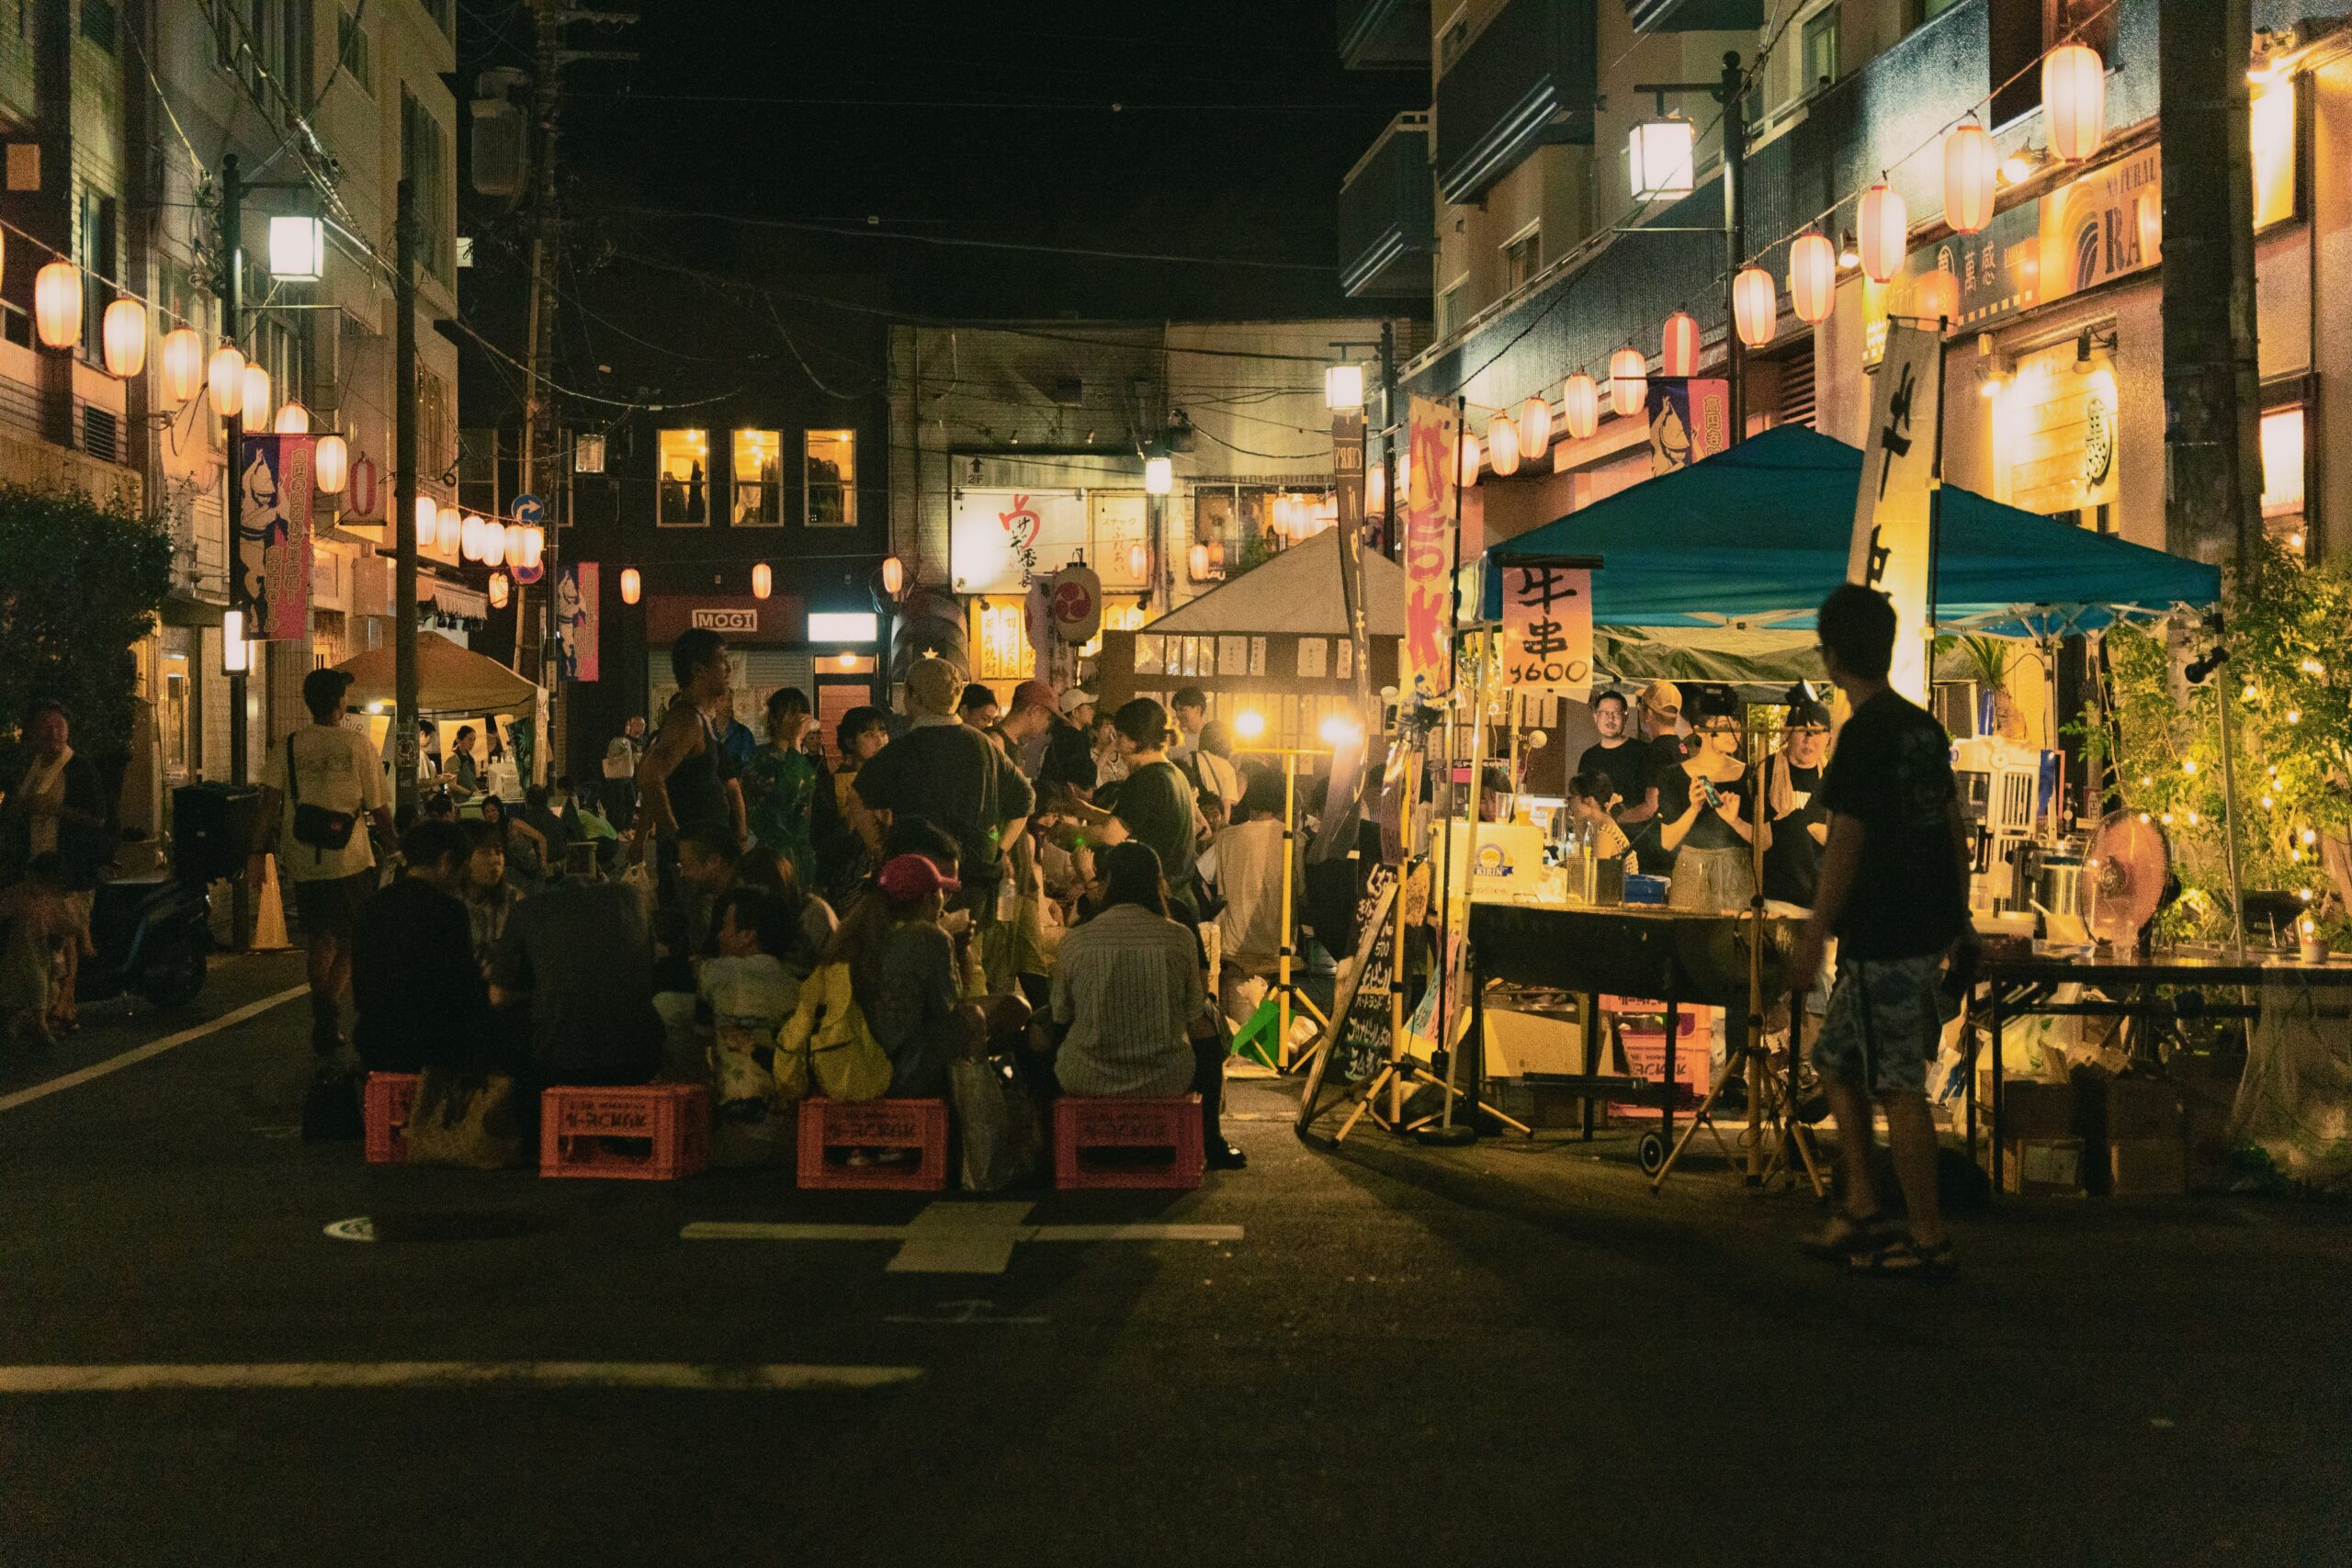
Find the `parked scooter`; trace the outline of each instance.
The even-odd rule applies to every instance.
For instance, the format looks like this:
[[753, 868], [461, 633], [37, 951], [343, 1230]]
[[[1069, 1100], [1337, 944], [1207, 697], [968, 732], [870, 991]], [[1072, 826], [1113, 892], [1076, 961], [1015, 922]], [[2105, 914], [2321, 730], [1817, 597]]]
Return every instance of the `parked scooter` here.
[[97, 1002], [134, 991], [160, 1009], [175, 1009], [193, 1003], [203, 988], [211, 945], [210, 902], [205, 886], [180, 874], [161, 872], [141, 879], [104, 882], [96, 888], [91, 924], [95, 955], [84, 958], [77, 972], [76, 1000]]

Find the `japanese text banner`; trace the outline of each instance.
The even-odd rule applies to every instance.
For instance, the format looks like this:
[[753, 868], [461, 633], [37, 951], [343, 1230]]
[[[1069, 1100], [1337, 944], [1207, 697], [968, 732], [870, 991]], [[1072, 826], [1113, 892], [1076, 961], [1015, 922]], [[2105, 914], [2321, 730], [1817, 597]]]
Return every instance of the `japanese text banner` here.
[[1589, 700], [1592, 673], [1593, 629], [1589, 570], [1539, 562], [1512, 562], [1502, 567], [1501, 667], [1506, 682], [1525, 692], [1556, 693], [1580, 703]]
[[1927, 643], [1933, 510], [1942, 375], [1941, 334], [1896, 321], [1890, 324], [1885, 357], [1875, 374], [1871, 420], [1867, 434], [1847, 579], [1887, 593], [1897, 614], [1896, 637], [1888, 682], [1905, 696], [1924, 705], [1928, 699]]
[[1404, 527], [1406, 630], [1399, 685], [1406, 698], [1441, 695], [1451, 688], [1454, 601], [1456, 486], [1461, 446], [1458, 416], [1452, 405], [1415, 397], [1409, 413], [1409, 484], [1407, 489]]

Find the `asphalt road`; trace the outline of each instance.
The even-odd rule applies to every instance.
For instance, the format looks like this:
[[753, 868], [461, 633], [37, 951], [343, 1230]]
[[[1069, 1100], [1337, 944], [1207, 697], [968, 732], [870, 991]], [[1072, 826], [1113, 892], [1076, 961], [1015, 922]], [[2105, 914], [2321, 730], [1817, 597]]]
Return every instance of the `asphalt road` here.
[[[1361, 1134], [1338, 1155], [1298, 1144], [1272, 1089], [1240, 1087], [1234, 1134], [1254, 1163], [1190, 1196], [1033, 1193], [1023, 1224], [1182, 1224], [1239, 1226], [1238, 1240], [1018, 1241], [1001, 1275], [890, 1272], [900, 1240], [684, 1241], [695, 1221], [904, 1226], [931, 1201], [892, 1194], [803, 1194], [764, 1173], [650, 1185], [363, 1166], [356, 1147], [305, 1145], [292, 1134], [306, 1066], [302, 1007], [290, 1003], [52, 1094], [11, 1105], [14, 1093], [187, 1028], [190, 1021], [100, 1017], [53, 1062], [0, 1066], [0, 1568], [100, 1564], [1057, 1563], [2340, 1563], [2352, 1560], [2352, 1426], [2341, 1305], [2352, 1288], [2352, 1224], [2333, 1210], [2250, 1201], [2033, 1205], [1962, 1222], [1963, 1276], [1943, 1287], [1846, 1279], [1794, 1253], [1817, 1214], [1805, 1201], [1751, 1196], [1708, 1165], [1651, 1199], [1623, 1159], [1557, 1141], [1432, 1154]], [[300, 982], [284, 957], [226, 965], [199, 1011], [215, 1016]], [[453, 1360], [581, 1382], [342, 1386]], [[198, 1390], [142, 1385], [221, 1366], [288, 1369]], [[61, 1366], [142, 1387], [32, 1393]], [[787, 1367], [812, 1386], [745, 1387], [745, 1368]], [[384, 1240], [334, 1240], [323, 1227], [365, 1214]]]

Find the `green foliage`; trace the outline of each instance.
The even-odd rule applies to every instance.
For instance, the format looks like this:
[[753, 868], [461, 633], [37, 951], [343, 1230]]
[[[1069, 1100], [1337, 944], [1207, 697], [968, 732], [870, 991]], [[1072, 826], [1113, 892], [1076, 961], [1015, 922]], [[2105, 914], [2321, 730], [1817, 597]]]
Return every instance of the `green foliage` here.
[[[2345, 910], [2352, 890], [2329, 878], [2322, 846], [2352, 834], [2352, 573], [2335, 566], [2307, 570], [2273, 547], [2228, 586], [2224, 608], [2229, 660], [2183, 704], [2162, 633], [2120, 626], [2105, 634], [2115, 699], [2116, 786], [2129, 808], [2162, 824], [2171, 843], [2185, 897], [2165, 918], [2175, 934], [2217, 937], [2228, 931], [2224, 809], [2216, 688], [2225, 683], [2231, 705], [2241, 819], [2239, 838], [2243, 885], [2248, 889], [2310, 890], [2323, 923], [2339, 941], [2352, 931]], [[2109, 736], [2088, 716], [2077, 728], [2095, 762], [2109, 750]]]
[[32, 701], [53, 697], [64, 702], [74, 716], [74, 745], [95, 756], [126, 746], [130, 730], [136, 673], [132, 647], [150, 631], [168, 588], [171, 546], [156, 519], [138, 515], [119, 499], [99, 502], [78, 491], [34, 490], [0, 482], [0, 733], [13, 728]]

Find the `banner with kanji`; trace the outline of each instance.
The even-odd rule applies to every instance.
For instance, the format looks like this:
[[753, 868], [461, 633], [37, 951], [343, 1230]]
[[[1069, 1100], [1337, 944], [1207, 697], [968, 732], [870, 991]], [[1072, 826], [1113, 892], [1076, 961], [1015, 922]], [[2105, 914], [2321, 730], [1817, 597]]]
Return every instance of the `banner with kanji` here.
[[1888, 682], [1906, 698], [1925, 705], [1928, 694], [1928, 645], [1934, 494], [1939, 482], [1937, 430], [1940, 416], [1943, 341], [1940, 333], [1897, 321], [1890, 322], [1885, 355], [1876, 373], [1850, 547], [1848, 580], [1887, 593], [1896, 611], [1897, 629]]
[[1331, 423], [1337, 533], [1340, 540], [1341, 589], [1350, 637], [1355, 724], [1335, 745], [1319, 829], [1309, 847], [1309, 861], [1320, 863], [1354, 852], [1366, 779], [1368, 748], [1379, 746], [1382, 733], [1380, 712], [1372, 693], [1365, 577], [1365, 468], [1367, 421], [1361, 408], [1334, 411]]
[[1661, 476], [1727, 449], [1731, 443], [1729, 383], [1724, 379], [1654, 377], [1647, 381], [1646, 412], [1650, 433], [1653, 477]]
[[1408, 431], [1409, 475], [1404, 518], [1403, 563], [1406, 574], [1406, 631], [1399, 678], [1399, 692], [1407, 698], [1437, 696], [1451, 689], [1456, 541], [1456, 492], [1461, 446], [1458, 413], [1451, 404], [1415, 397], [1410, 402]]
[[1500, 666], [1506, 683], [1523, 692], [1558, 694], [1578, 703], [1588, 701], [1592, 677], [1593, 635], [1590, 569], [1532, 561], [1511, 561], [1501, 566]]
[[230, 575], [230, 607], [243, 613], [247, 640], [309, 641], [309, 593], [311, 577], [314, 437], [307, 434], [245, 434], [239, 469], [240, 502]]

